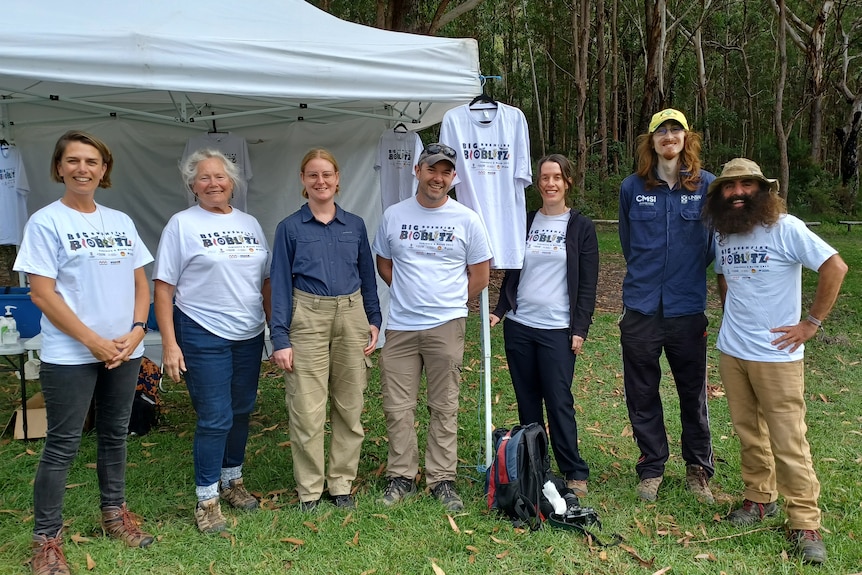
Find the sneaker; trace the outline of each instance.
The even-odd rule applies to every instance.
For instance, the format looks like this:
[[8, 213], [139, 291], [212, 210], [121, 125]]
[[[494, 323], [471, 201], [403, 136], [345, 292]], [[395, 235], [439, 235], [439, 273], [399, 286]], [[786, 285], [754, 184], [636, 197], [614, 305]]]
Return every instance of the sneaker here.
[[725, 519], [737, 527], [751, 526], [769, 517], [777, 515], [778, 511], [776, 502], [764, 503], [758, 503], [745, 498], [742, 507], [731, 512]]
[[686, 465], [686, 476], [685, 481], [687, 490], [693, 493], [701, 503], [714, 504], [715, 500], [713, 495], [709, 487], [709, 478], [707, 472], [702, 466], [696, 465]]
[[300, 511], [305, 512], [312, 512], [317, 508], [320, 503], [320, 498], [308, 501], [300, 501], [299, 505]]
[[32, 554], [31, 567], [33, 575], [70, 575], [70, 570], [62, 549], [63, 544], [62, 533], [62, 528], [53, 539], [43, 535], [34, 535], [31, 545]]
[[242, 477], [229, 482], [229, 487], [220, 489], [220, 497], [229, 503], [232, 507], [247, 510], [255, 510], [259, 508], [259, 502], [244, 486]]
[[333, 496], [332, 500], [334, 505], [338, 508], [347, 509], [356, 509], [355, 501], [353, 496], [349, 494], [343, 495], [337, 495]]
[[788, 533], [788, 538], [794, 546], [794, 551], [802, 557], [804, 563], [821, 564], [825, 562], [827, 558], [827, 551], [821, 535], [818, 530], [790, 530]]
[[148, 546], [154, 542], [153, 536], [141, 530], [139, 526], [143, 521], [141, 517], [129, 511], [125, 503], [120, 507], [112, 506], [102, 508], [102, 515], [101, 524], [104, 531], [109, 536], [122, 541], [131, 547], [138, 547], [143, 548]]
[[415, 494], [417, 489], [415, 483], [412, 479], [403, 477], [389, 477], [388, 482], [383, 495], [378, 501], [386, 506], [391, 506]]
[[431, 489], [431, 493], [441, 502], [448, 511], [459, 511], [463, 510], [464, 506], [463, 502], [457, 493], [454, 486], [454, 481], [440, 481]]
[[214, 533], [226, 530], [226, 520], [220, 508], [219, 497], [214, 497], [208, 500], [198, 501], [194, 513], [197, 526], [200, 531], [204, 533]]
[[636, 488], [637, 494], [642, 500], [649, 501], [655, 501], [657, 498], [657, 492], [663, 480], [663, 476], [647, 478], [641, 480]]
[[570, 480], [566, 480], [566, 484], [567, 488], [572, 490], [577, 497], [585, 497], [588, 493], [587, 480], [578, 480], [572, 479]]

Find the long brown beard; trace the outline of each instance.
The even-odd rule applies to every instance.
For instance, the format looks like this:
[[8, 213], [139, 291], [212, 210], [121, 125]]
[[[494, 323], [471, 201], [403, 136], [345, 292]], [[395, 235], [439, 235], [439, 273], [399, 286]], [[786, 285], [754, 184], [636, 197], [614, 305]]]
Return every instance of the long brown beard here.
[[[723, 237], [737, 233], [749, 233], [756, 225], [772, 226], [784, 211], [784, 201], [776, 194], [772, 194], [768, 190], [762, 189], [752, 196], [735, 196], [725, 199], [718, 189], [708, 200], [707, 209], [708, 218], [715, 229]], [[745, 199], [745, 205], [740, 208], [733, 208], [730, 203], [739, 198]]]

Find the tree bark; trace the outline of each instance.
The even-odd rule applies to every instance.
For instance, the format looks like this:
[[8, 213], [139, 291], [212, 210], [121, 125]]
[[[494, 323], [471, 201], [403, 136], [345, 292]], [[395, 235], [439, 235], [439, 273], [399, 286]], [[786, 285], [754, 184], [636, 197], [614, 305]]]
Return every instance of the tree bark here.
[[789, 176], [789, 168], [787, 138], [784, 128], [783, 119], [783, 102], [787, 73], [787, 53], [786, 48], [787, 26], [784, 0], [778, 0], [778, 27], [777, 36], [779, 63], [779, 74], [776, 85], [774, 116], [774, 125], [779, 151], [780, 168], [779, 181], [779, 194], [786, 200], [788, 196]]
[[598, 111], [598, 137], [600, 144], [600, 166], [599, 175], [602, 180], [606, 179], [608, 175], [608, 121], [607, 98], [607, 68], [605, 26], [605, 0], [598, 0], [596, 7], [596, 42], [597, 46], [596, 69], [598, 77], [597, 95]]

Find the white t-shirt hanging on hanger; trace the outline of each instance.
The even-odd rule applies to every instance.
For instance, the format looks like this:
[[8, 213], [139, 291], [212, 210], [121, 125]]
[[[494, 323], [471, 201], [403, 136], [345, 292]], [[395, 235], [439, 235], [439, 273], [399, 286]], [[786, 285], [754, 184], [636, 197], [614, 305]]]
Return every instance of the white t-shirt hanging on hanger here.
[[526, 119], [521, 109], [498, 102], [496, 107], [472, 109], [467, 104], [448, 110], [441, 124], [440, 142], [455, 148], [457, 153], [455, 188], [458, 201], [480, 214], [487, 229], [493, 254], [491, 267], [497, 269], [518, 269], [522, 267], [525, 250], [526, 206], [524, 190], [532, 181], [529, 136]]
[[[215, 132], [213, 133], [204, 133], [193, 137], [188, 140], [180, 163], [184, 163], [191, 154], [200, 149], [214, 149], [221, 152], [239, 168], [241, 182], [234, 191], [234, 196], [230, 204], [242, 211], [247, 211], [247, 198], [248, 182], [253, 176], [246, 140], [242, 137], [226, 132]], [[188, 190], [187, 197], [189, 206], [196, 204], [196, 197]]]
[[423, 144], [417, 133], [408, 131], [404, 132], [388, 129], [381, 134], [379, 142], [377, 159], [374, 168], [379, 172], [382, 208], [384, 211], [390, 206], [402, 200], [415, 195], [418, 183], [414, 174], [414, 166], [423, 149]]
[[24, 227], [27, 221], [27, 196], [29, 192], [29, 186], [21, 155], [16, 147], [4, 143], [0, 148], [0, 245], [20, 245], [23, 235]]

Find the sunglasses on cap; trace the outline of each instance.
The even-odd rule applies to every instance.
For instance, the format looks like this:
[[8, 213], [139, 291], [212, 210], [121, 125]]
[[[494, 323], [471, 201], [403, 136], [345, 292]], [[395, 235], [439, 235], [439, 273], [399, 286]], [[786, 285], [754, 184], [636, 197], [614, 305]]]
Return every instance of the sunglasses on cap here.
[[454, 160], [457, 156], [456, 151], [452, 148], [446, 145], [442, 144], [434, 143], [435, 144], [430, 144], [425, 148], [424, 153], [430, 155], [442, 153], [443, 155], [452, 160]]

